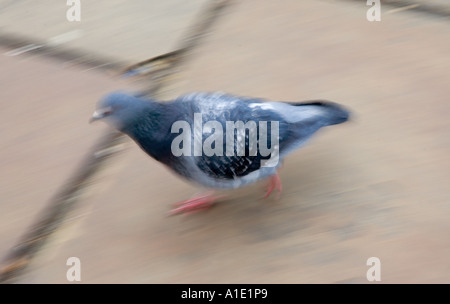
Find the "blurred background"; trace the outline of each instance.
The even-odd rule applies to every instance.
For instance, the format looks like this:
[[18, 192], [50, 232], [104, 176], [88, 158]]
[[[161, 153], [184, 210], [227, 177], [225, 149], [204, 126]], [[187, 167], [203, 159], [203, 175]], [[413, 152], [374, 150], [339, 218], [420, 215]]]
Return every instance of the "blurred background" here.
[[[79, 257], [82, 283], [367, 283], [368, 258], [378, 257], [381, 267], [381, 283], [450, 283], [450, 222], [450, 158], [450, 104], [448, 100], [450, 91], [450, 2], [442, 0], [381, 1], [380, 21], [368, 22], [366, 1], [334, 0], [157, 1], [121, 0], [80, 1], [80, 21], [68, 21], [66, 1], [0, 0], [0, 163], [0, 267], [3, 280], [21, 283], [67, 283], [67, 258]], [[167, 100], [191, 91], [219, 91], [283, 101], [326, 99], [341, 103], [353, 111], [352, 121], [320, 132], [304, 147], [287, 158], [282, 169], [283, 192], [280, 200], [262, 198], [264, 182], [231, 192], [230, 197], [207, 211], [184, 216], [166, 217], [173, 204], [194, 194], [200, 189], [173, 175], [127, 139], [99, 152], [112, 154], [104, 163], [95, 147], [108, 143], [110, 129], [104, 124], [87, 124], [98, 98], [117, 89], [151, 91], [152, 96]], [[122, 77], [131, 65], [134, 77]]]

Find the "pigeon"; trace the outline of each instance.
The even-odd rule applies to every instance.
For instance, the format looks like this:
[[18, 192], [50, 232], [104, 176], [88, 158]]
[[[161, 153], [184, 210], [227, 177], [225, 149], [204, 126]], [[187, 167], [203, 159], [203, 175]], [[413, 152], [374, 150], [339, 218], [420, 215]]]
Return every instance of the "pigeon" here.
[[170, 214], [193, 212], [208, 208], [222, 196], [214, 196], [214, 189], [235, 189], [268, 178], [269, 184], [265, 198], [276, 188], [279, 196], [282, 190], [282, 186], [278, 171], [284, 157], [304, 145], [311, 136], [322, 127], [344, 123], [349, 119], [350, 112], [343, 106], [330, 101], [318, 100], [299, 102], [284, 102], [237, 96], [221, 92], [196, 92], [183, 95], [171, 101], [161, 101], [125, 92], [112, 92], [100, 100], [90, 121], [103, 120], [114, 128], [127, 135], [149, 155], [180, 176], [192, 182], [213, 190], [202, 194], [177, 204]]

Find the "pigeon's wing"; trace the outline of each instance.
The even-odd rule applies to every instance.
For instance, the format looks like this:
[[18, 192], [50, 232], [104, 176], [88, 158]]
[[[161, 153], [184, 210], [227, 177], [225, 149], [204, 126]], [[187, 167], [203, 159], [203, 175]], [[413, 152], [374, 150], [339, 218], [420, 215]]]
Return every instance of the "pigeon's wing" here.
[[249, 174], [261, 168], [261, 156], [214, 156], [208, 157], [200, 157], [196, 163], [199, 169], [204, 173], [211, 177], [221, 179], [235, 179]]
[[[272, 146], [272, 128], [271, 121], [276, 121], [279, 123], [278, 128], [280, 138], [285, 137], [287, 130], [286, 122], [276, 113], [260, 107], [255, 107], [256, 104], [264, 104], [263, 100], [259, 99], [240, 97], [223, 93], [193, 93], [185, 95], [179, 98], [179, 102], [189, 105], [189, 112], [191, 116], [194, 113], [201, 113], [202, 123], [204, 124], [209, 121], [214, 121], [220, 124], [220, 130], [215, 129], [208, 133], [202, 130], [202, 143], [206, 143], [208, 138], [213, 133], [219, 133], [222, 140], [214, 143], [214, 149], [216, 144], [221, 145], [222, 149], [218, 149], [218, 153], [206, 155], [203, 150], [202, 156], [195, 157], [195, 164], [201, 171], [211, 177], [221, 179], [235, 179], [249, 174], [260, 169], [264, 160], [268, 160], [272, 155], [261, 155], [259, 148], [255, 153], [251, 153], [251, 149], [259, 146], [260, 132], [260, 123], [264, 122], [268, 123], [265, 133], [267, 140], [266, 147], [270, 149]], [[237, 129], [240, 128], [246, 132], [239, 137]], [[232, 132], [232, 142], [226, 135]], [[233, 124], [241, 122], [240, 127]], [[229, 123], [234, 125], [231, 129]], [[238, 146], [243, 149], [239, 151]], [[232, 153], [229, 153], [231, 148]]]
[[326, 126], [343, 123], [348, 120], [350, 114], [348, 110], [336, 103], [323, 100], [312, 100], [314, 101], [296, 102], [270, 102], [263, 105], [266, 109], [281, 116], [281, 121], [285, 122], [285, 128], [284, 132], [280, 132], [280, 158], [285, 155], [302, 146], [311, 136], [321, 128]]
[[[266, 156], [260, 155], [260, 129], [261, 123], [266, 123], [267, 131], [265, 147], [272, 147], [273, 144], [278, 145], [280, 158], [300, 146], [321, 127], [342, 122], [348, 119], [348, 112], [335, 103], [324, 101], [314, 101], [298, 103], [272, 102], [266, 102], [260, 99], [244, 98], [222, 93], [193, 93], [180, 97], [180, 101], [189, 105], [190, 113], [201, 113], [203, 123], [213, 120], [221, 123], [223, 135], [222, 140], [222, 154], [207, 155], [197, 156], [195, 163], [203, 172], [212, 177], [224, 179], [232, 179], [247, 175], [261, 168], [263, 160], [269, 159], [271, 155]], [[231, 131], [227, 128], [227, 122], [236, 122], [240, 121], [246, 124], [252, 120], [257, 126], [257, 137], [258, 153], [254, 155], [249, 155], [249, 132], [243, 137], [234, 136], [234, 148], [232, 156], [225, 155], [226, 147], [226, 133]], [[272, 122], [278, 125], [277, 141], [272, 144]], [[245, 145], [245, 155], [237, 154], [237, 147], [243, 140]], [[209, 135], [203, 133], [202, 144]]]
[[[212, 143], [208, 138], [213, 136], [212, 133], [203, 133], [203, 155], [196, 158], [196, 164], [200, 170], [212, 177], [223, 179], [235, 179], [249, 174], [260, 169], [264, 164], [264, 160], [268, 161], [272, 156], [270, 152], [276, 147], [278, 150], [278, 137], [270, 124], [262, 131], [258, 123], [248, 120], [243, 120], [242, 114], [240, 117], [240, 126], [232, 126], [226, 123], [221, 125], [224, 127], [218, 131], [214, 129], [213, 132], [219, 132], [218, 137], [222, 139], [221, 141]], [[265, 147], [270, 151], [263, 153], [258, 148], [261, 142], [261, 136], [264, 136]], [[222, 149], [216, 149], [217, 153], [210, 155], [215, 147], [221, 145]], [[282, 133], [286, 133], [286, 127], [282, 127]], [[206, 149], [211, 149], [209, 153], [205, 153]], [[273, 133], [277, 138], [271, 137]], [[233, 125], [235, 121], [231, 121]]]

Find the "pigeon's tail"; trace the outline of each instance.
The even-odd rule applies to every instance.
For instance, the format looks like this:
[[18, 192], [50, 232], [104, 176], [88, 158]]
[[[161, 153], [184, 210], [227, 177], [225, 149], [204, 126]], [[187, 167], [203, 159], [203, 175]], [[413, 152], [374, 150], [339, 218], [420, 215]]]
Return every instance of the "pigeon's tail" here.
[[342, 106], [336, 103], [328, 101], [318, 100], [313, 101], [302, 102], [291, 104], [298, 107], [302, 107], [302, 109], [306, 110], [310, 110], [317, 113], [316, 114], [318, 117], [319, 115], [326, 125], [333, 125], [342, 123], [346, 122], [349, 118], [350, 112]]

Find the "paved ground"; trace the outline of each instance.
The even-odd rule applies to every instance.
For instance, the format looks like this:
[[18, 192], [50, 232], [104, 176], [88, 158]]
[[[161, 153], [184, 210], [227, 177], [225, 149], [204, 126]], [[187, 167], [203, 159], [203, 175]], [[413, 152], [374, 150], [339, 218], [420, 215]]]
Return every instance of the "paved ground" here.
[[44, 0], [38, 2], [30, 0], [11, 1], [3, 0], [0, 4], [0, 32], [12, 35], [31, 38], [44, 44], [54, 45], [62, 48], [81, 51], [85, 53], [127, 63], [132, 63], [175, 50], [189, 26], [196, 20], [207, 0], [199, 0], [183, 1], [177, 0], [155, 1], [136, 0], [132, 1], [115, 0], [81, 1], [81, 22], [68, 22], [66, 14], [70, 7], [66, 5], [66, 1]]
[[0, 64], [7, 73], [2, 73], [0, 98], [3, 110], [1, 114], [1, 160], [3, 169], [0, 174], [1, 182], [2, 211], [0, 215], [0, 251], [4, 255], [24, 232], [61, 185], [68, 179], [70, 174], [80, 165], [81, 160], [106, 128], [99, 125], [94, 131], [88, 120], [93, 108], [94, 101], [123, 83], [111, 79], [106, 75], [63, 68], [61, 64], [44, 58], [12, 58], [1, 55]]
[[[330, 99], [347, 105], [353, 112], [353, 119], [347, 124], [323, 130], [304, 148], [286, 159], [281, 175], [285, 189], [280, 200], [261, 200], [263, 183], [230, 193], [231, 197], [209, 211], [188, 216], [166, 217], [170, 204], [187, 198], [199, 190], [174, 176], [132, 144], [111, 164], [111, 170], [98, 181], [95, 193], [85, 198], [83, 212], [52, 239], [20, 282], [66, 283], [67, 257], [78, 256], [82, 264], [82, 282], [173, 283], [291, 283], [329, 282], [366, 283], [366, 260], [373, 256], [381, 259], [382, 283], [450, 282], [448, 224], [450, 192], [449, 141], [448, 62], [450, 23], [444, 19], [407, 11], [383, 14], [381, 23], [369, 23], [365, 18], [366, 6], [355, 2], [279, 1], [260, 0], [234, 3], [214, 27], [214, 31], [184, 65], [179, 80], [164, 94], [167, 98], [193, 90], [225, 91], [237, 94], [293, 101], [318, 98]], [[96, 73], [59, 69], [56, 63], [42, 58], [3, 58], [1, 63], [18, 78], [8, 78], [0, 100], [11, 112], [2, 111], [7, 138], [1, 153], [4, 164], [1, 198], [6, 207], [2, 213], [0, 250], [4, 252], [24, 230], [67, 174], [76, 167], [76, 161], [106, 128], [101, 125], [90, 126], [82, 123], [92, 109], [94, 100], [112, 87], [127, 86]], [[10, 122], [18, 123], [22, 119], [17, 129], [10, 128]], [[39, 101], [29, 110], [30, 100]], [[55, 83], [66, 84], [55, 91]], [[23, 90], [22, 83], [29, 83], [29, 88]], [[10, 99], [19, 100], [12, 105]]]

